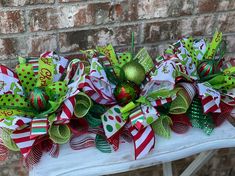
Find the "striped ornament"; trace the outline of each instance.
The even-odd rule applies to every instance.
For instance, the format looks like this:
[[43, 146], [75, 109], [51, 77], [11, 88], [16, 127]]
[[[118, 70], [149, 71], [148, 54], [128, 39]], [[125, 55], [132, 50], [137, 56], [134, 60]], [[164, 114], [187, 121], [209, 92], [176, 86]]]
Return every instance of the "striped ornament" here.
[[134, 127], [132, 125], [129, 129], [132, 135], [135, 145], [134, 144], [135, 150], [135, 159], [139, 159], [144, 157], [154, 148], [155, 142], [155, 137], [154, 132], [151, 126], [147, 126], [147, 127], [139, 131]]
[[214, 65], [212, 61], [205, 61], [201, 62], [198, 66], [197, 70], [200, 77], [201, 78], [203, 78], [214, 73]]
[[39, 88], [35, 88], [30, 94], [30, 99], [29, 97], [31, 105], [37, 110], [40, 111], [45, 110], [47, 107], [49, 97]]
[[22, 153], [23, 157], [26, 158], [29, 153], [30, 152], [33, 145], [35, 141], [35, 139], [31, 139], [30, 136], [30, 128], [23, 128], [25, 129], [14, 131], [11, 135], [11, 137], [16, 144], [19, 148], [21, 153]]

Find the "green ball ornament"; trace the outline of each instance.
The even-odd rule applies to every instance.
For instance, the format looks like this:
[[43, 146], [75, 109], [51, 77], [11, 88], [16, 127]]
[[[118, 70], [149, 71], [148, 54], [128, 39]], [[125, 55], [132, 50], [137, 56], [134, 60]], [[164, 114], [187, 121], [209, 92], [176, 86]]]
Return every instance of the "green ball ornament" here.
[[124, 105], [128, 104], [130, 102], [135, 100], [138, 96], [140, 92], [140, 90], [138, 86], [132, 83], [125, 83], [127, 82], [118, 84], [114, 90], [114, 96], [119, 105], [123, 106]]
[[31, 105], [38, 111], [42, 111], [46, 109], [48, 104], [48, 100], [49, 98], [43, 90], [39, 88], [35, 88], [30, 94], [29, 98], [30, 100]]
[[138, 85], [140, 85], [145, 78], [145, 70], [143, 66], [139, 63], [135, 61], [130, 61], [132, 62], [129, 62], [122, 67], [123, 70], [125, 74], [127, 80], [132, 82]]

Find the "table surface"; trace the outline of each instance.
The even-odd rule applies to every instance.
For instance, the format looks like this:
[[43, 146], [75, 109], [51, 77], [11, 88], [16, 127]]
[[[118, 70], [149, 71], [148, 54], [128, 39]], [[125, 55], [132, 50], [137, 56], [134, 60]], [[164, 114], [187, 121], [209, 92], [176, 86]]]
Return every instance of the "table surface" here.
[[149, 155], [142, 159], [134, 160], [134, 147], [132, 143], [122, 143], [118, 151], [111, 153], [102, 153], [95, 148], [90, 148], [77, 151], [71, 149], [68, 144], [62, 145], [60, 149], [60, 154], [58, 158], [51, 158], [48, 154], [44, 154], [39, 164], [34, 169], [30, 171], [30, 176], [67, 176], [90, 175], [104, 175], [118, 173], [137, 169], [159, 164], [187, 157], [200, 152], [213, 149], [235, 147], [235, 128], [230, 123], [226, 121], [220, 127], [216, 128], [210, 136], [208, 136], [199, 129], [193, 128], [184, 134], [177, 134], [172, 132], [170, 139], [165, 139], [158, 136], [157, 135], [155, 148]]

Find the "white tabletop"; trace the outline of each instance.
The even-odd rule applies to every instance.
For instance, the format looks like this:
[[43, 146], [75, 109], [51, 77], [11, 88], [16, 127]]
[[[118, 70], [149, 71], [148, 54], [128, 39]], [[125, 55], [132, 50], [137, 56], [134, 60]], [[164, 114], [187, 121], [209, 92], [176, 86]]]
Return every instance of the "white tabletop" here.
[[210, 136], [208, 136], [199, 129], [193, 128], [184, 134], [177, 134], [173, 132], [172, 133], [171, 139], [165, 139], [157, 136], [155, 148], [147, 157], [138, 160], [134, 160], [134, 151], [133, 144], [125, 143], [121, 144], [119, 150], [116, 152], [105, 154], [107, 153], [102, 153], [95, 148], [90, 148], [77, 151], [71, 149], [68, 144], [61, 146], [60, 150], [60, 154], [58, 158], [52, 158], [48, 155], [44, 154], [39, 164], [30, 172], [30, 176], [68, 176], [91, 175], [102, 175], [118, 173], [146, 167], [158, 164], [183, 158], [204, 151], [213, 149], [235, 147], [235, 128], [230, 123], [226, 121], [220, 127], [216, 128]]

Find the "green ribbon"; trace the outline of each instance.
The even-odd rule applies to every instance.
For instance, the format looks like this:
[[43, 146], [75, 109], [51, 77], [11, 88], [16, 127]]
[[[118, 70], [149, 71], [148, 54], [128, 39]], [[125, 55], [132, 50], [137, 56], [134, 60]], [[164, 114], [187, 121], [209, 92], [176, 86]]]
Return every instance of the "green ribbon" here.
[[25, 97], [22, 96], [17, 94], [2, 94], [4, 95], [0, 95], [0, 108], [1, 110], [0, 117], [2, 116], [3, 118], [9, 116], [9, 114], [10, 114], [20, 115], [16, 113], [19, 112], [21, 114], [25, 114], [32, 115], [36, 114], [35, 110], [33, 109], [25, 98]]
[[102, 125], [101, 115], [105, 113], [106, 111], [106, 110], [105, 106], [100, 105], [98, 104], [94, 104], [90, 109], [88, 113], [85, 115], [85, 119], [86, 119], [89, 125], [89, 126], [93, 128], [98, 127]]
[[171, 135], [170, 130], [171, 132], [170, 128], [170, 125], [172, 125], [172, 122], [170, 117], [166, 115], [160, 115], [160, 116], [156, 121], [152, 123], [152, 127], [154, 131], [156, 134], [165, 138], [170, 138]]
[[79, 118], [81, 118], [85, 116], [88, 112], [92, 105], [92, 102], [89, 96], [82, 92], [81, 92], [77, 94], [76, 97], [76, 103], [74, 111], [75, 116]]
[[98, 134], [97, 133], [95, 140], [96, 148], [102, 152], [105, 153], [111, 153], [112, 151], [111, 147], [110, 145], [104, 137]]
[[44, 87], [51, 84], [53, 82], [53, 78], [55, 67], [53, 63], [53, 59], [51, 58], [40, 58], [39, 61], [39, 67], [38, 76], [37, 85], [35, 86], [40, 87]]
[[16, 151], [20, 151], [20, 150], [13, 140], [12, 140], [10, 136], [11, 136], [12, 131], [8, 129], [4, 128], [2, 128], [1, 138], [3, 143], [9, 150]]
[[206, 81], [211, 84], [211, 85], [214, 89], [223, 90], [227, 90], [231, 89], [235, 87], [235, 79], [233, 75], [235, 72], [235, 67], [230, 67], [232, 68], [225, 69], [223, 72], [223, 73], [215, 75], [214, 77], [209, 80]]
[[170, 106], [170, 108], [169, 113], [172, 114], [182, 114], [186, 113], [186, 112], [189, 107], [191, 102], [188, 96], [187, 92], [184, 88], [180, 88], [179, 93], [178, 91], [178, 95], [175, 100], [173, 100]]
[[26, 96], [32, 91], [33, 91], [33, 90], [36, 85], [37, 80], [34, 74], [33, 70], [33, 66], [31, 64], [27, 64], [22, 61], [22, 58], [20, 62], [20, 63], [16, 68], [16, 72], [23, 88], [24, 90], [24, 92]]
[[219, 48], [222, 41], [222, 33], [217, 31], [216, 31], [210, 44], [211, 45], [207, 45], [207, 52], [205, 53], [205, 57], [203, 58], [208, 59], [213, 59], [215, 55], [218, 50], [218, 48]]
[[66, 125], [51, 125], [48, 132], [49, 132], [50, 139], [54, 142], [58, 144], [63, 144], [68, 142], [71, 136], [71, 133], [69, 127]]
[[208, 114], [204, 114], [203, 112], [203, 108], [200, 99], [195, 97], [192, 102], [187, 112], [188, 117], [189, 117], [193, 127], [199, 128], [203, 130], [207, 135], [210, 135], [212, 132], [214, 128], [214, 123], [212, 119]]

